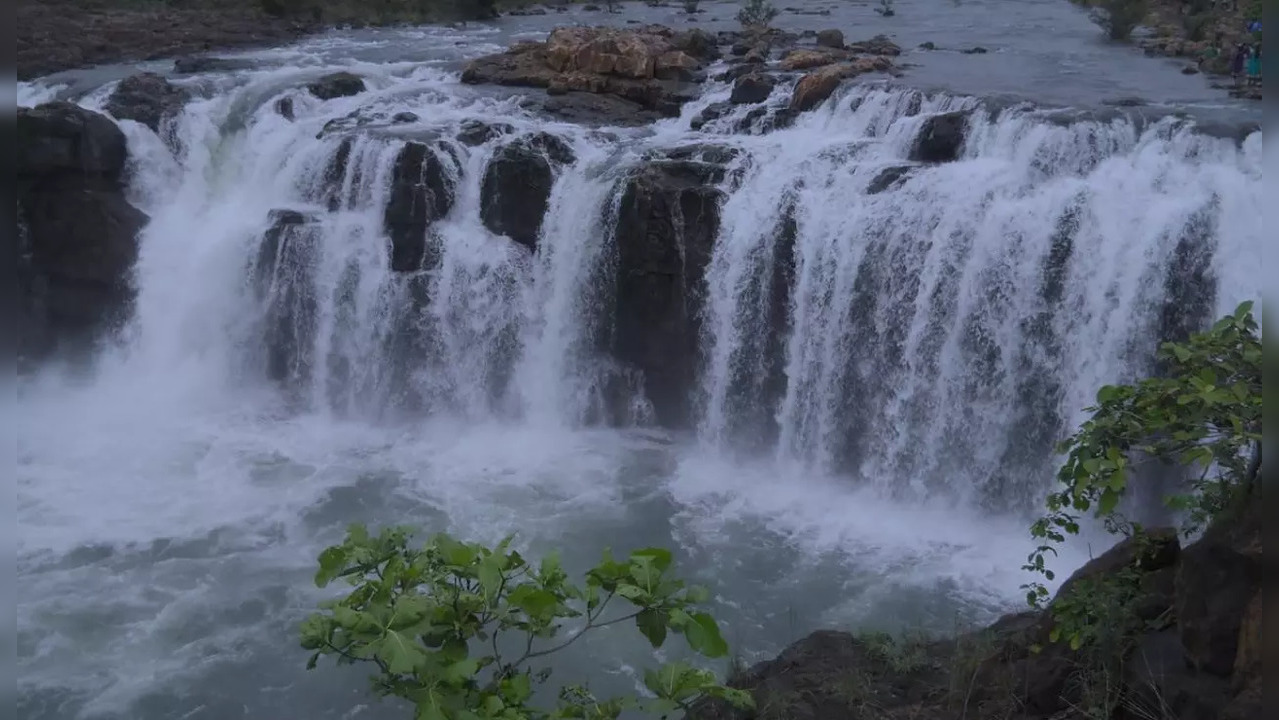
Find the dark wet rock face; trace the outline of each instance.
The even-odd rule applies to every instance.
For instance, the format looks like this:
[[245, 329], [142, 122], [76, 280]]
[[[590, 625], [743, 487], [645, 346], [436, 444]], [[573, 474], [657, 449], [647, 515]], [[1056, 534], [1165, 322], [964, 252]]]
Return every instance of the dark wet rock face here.
[[912, 169], [909, 165], [888, 167], [880, 172], [870, 181], [866, 192], [870, 195], [878, 194], [900, 185], [909, 175]]
[[384, 214], [384, 226], [390, 241], [391, 269], [398, 272], [410, 272], [434, 267], [438, 262], [438, 253], [430, 251], [436, 246], [429, 233], [430, 225], [448, 214], [455, 199], [457, 167], [447, 167], [446, 162], [453, 162], [446, 152], [444, 161], [432, 147], [418, 142], [408, 142], [396, 158], [392, 173], [390, 195]]
[[314, 275], [319, 257], [319, 219], [294, 210], [279, 209], [271, 211], [268, 218], [269, 226], [263, 236], [252, 272], [255, 291], [264, 310], [259, 321], [266, 375], [289, 390], [305, 387], [312, 375], [314, 359], [314, 337], [318, 320], [318, 301]]
[[[702, 702], [687, 715], [692, 720], [740, 720], [764, 718], [868, 718], [950, 720], [961, 717], [1060, 720], [1093, 717], [1121, 720], [1175, 719], [1182, 720], [1260, 720], [1262, 705], [1262, 505], [1258, 478], [1234, 507], [1216, 520], [1200, 539], [1184, 547], [1170, 528], [1123, 540], [1073, 573], [1045, 611], [1032, 610], [1004, 617], [983, 630], [947, 639], [913, 641], [829, 631], [817, 632], [791, 645], [780, 655], [731, 678], [729, 685], [750, 691], [760, 711], [737, 711], [720, 702]], [[1085, 611], [1095, 628], [1078, 649], [1053, 634], [1071, 608]], [[1080, 715], [1083, 707], [1103, 708], [1099, 715]]]
[[251, 61], [238, 59], [207, 56], [191, 56], [174, 59], [174, 73], [179, 74], [193, 74], [223, 72], [231, 72], [250, 69], [254, 66]]
[[704, 296], [704, 276], [719, 228], [722, 193], [715, 187], [724, 177], [724, 162], [733, 154], [731, 150], [711, 146], [651, 159], [625, 180], [615, 223], [616, 268], [615, 295], [616, 308], [612, 353], [617, 360], [641, 373], [645, 390], [660, 423], [671, 428], [689, 422], [689, 401], [697, 361], [700, 311]]
[[574, 161], [573, 151], [564, 140], [548, 133], [539, 133], [519, 138], [497, 150], [486, 169], [481, 188], [481, 219], [486, 227], [495, 234], [504, 235], [531, 250], [535, 251], [543, 220], [549, 206], [550, 197], [556, 174], [561, 167]]
[[736, 79], [729, 102], [735, 104], [751, 104], [766, 101], [775, 86], [775, 81], [771, 76], [761, 73], [752, 73]]
[[337, 72], [325, 76], [307, 85], [308, 92], [322, 100], [328, 100], [356, 95], [365, 91], [366, 87], [364, 80], [357, 75], [347, 72]]
[[968, 113], [962, 111], [946, 113], [930, 117], [925, 120], [910, 153], [910, 159], [917, 162], [932, 163], [950, 162], [958, 159], [961, 155], [964, 143], [968, 117]]
[[473, 147], [482, 145], [501, 136], [514, 132], [514, 127], [504, 123], [488, 123], [475, 119], [471, 119], [462, 122], [459, 127], [457, 138], [462, 144]]
[[278, 99], [273, 106], [278, 115], [292, 122], [295, 118], [295, 111], [294, 98], [286, 96]]
[[191, 97], [187, 91], [172, 84], [162, 76], [154, 73], [141, 73], [122, 80], [111, 94], [105, 106], [106, 111], [116, 118], [136, 121], [159, 133], [164, 122], [177, 116]]
[[64, 350], [74, 354], [86, 349], [127, 317], [133, 297], [130, 274], [138, 253], [138, 234], [148, 218], [124, 199], [123, 175], [127, 156], [125, 136], [109, 118], [68, 103], [58, 102], [16, 112], [19, 237], [18, 282], [20, 321], [18, 348], [20, 357], [33, 359]]

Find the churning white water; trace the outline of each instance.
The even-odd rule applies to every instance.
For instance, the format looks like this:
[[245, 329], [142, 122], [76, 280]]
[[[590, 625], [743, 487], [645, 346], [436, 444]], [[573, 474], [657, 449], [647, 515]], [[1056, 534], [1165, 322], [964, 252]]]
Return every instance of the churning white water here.
[[[714, 588], [728, 638], [749, 660], [821, 626], [952, 629], [1017, 608], [1027, 517], [1052, 479], [1051, 444], [1075, 425], [1099, 384], [1144, 373], [1155, 343], [1261, 294], [1261, 133], [1241, 143], [1201, 134], [1187, 120], [1070, 119], [1020, 105], [996, 111], [976, 100], [881, 86], [854, 86], [786, 129], [756, 136], [724, 132], [746, 109], [692, 134], [686, 121], [728, 90], [713, 83], [683, 118], [640, 129], [597, 131], [537, 118], [508, 101], [462, 87], [446, 68], [359, 64], [371, 91], [323, 103], [297, 89], [325, 68], [263, 70], [189, 80], [202, 98], [191, 103], [166, 140], [128, 121], [135, 202], [150, 215], [136, 272], [136, 317], [88, 376], [34, 375], [18, 388], [18, 716], [25, 718], [377, 718], [396, 713], [369, 698], [359, 669], [303, 670], [295, 624], [322, 596], [309, 585], [313, 557], [350, 522], [409, 523], [491, 541], [514, 531], [533, 553], [560, 546], [575, 567], [594, 560], [602, 546], [675, 545], [688, 574]], [[712, 142], [739, 150], [722, 185], [721, 221], [700, 293], [700, 353], [689, 434], [656, 429], [641, 379], [612, 360], [597, 340], [609, 327], [607, 288], [623, 180], [650, 152]], [[567, 142], [574, 159], [558, 167], [535, 254], [481, 223], [482, 176], [504, 138], [469, 146], [450, 140], [474, 118], [510, 124], [514, 136], [548, 131]], [[426, 142], [451, 189], [452, 205], [429, 229], [430, 271], [393, 270], [385, 224], [400, 153], [409, 140]], [[625, 690], [652, 654], [621, 630], [576, 648], [556, 672]], [[973, 109], [963, 159], [926, 167], [905, 160], [925, 118], [952, 109]], [[351, 135], [324, 126], [357, 111], [372, 123]], [[628, 412], [607, 413], [620, 381]], [[294, 122], [274, 110], [280, 97], [293, 99]], [[272, 244], [281, 210], [295, 213]]]

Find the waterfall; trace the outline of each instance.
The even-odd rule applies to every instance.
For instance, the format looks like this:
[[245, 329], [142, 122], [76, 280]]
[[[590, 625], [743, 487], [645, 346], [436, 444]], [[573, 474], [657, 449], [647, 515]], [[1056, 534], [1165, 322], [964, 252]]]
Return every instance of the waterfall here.
[[724, 205], [724, 223], [710, 268], [702, 433], [721, 442], [730, 437], [806, 463], [817, 473], [847, 474], [896, 496], [921, 497], [945, 491], [966, 502], [999, 508], [1024, 507], [1037, 501], [1054, 465], [1052, 447], [1079, 421], [1098, 386], [1143, 375], [1159, 340], [1183, 335], [1260, 290], [1258, 273], [1238, 263], [1241, 252], [1260, 262], [1260, 136], [1237, 147], [1232, 140], [1208, 137], [1174, 119], [1142, 124], [1126, 117], [1055, 124], [1030, 107], [974, 111], [963, 156], [957, 162], [923, 167], [907, 160], [921, 117], [965, 107], [955, 99], [906, 91], [852, 90], [825, 112], [805, 117], [782, 138], [750, 138], [755, 164]]
[[[747, 660], [770, 657], [804, 633], [822, 627], [950, 632], [1022, 609], [1028, 514], [1040, 510], [1057, 462], [1052, 447], [1085, 417], [1099, 385], [1148, 375], [1157, 342], [1196, 330], [1263, 290], [1262, 132], [1239, 137], [1153, 108], [1063, 110], [854, 80], [810, 112], [788, 112], [793, 83], [784, 73], [766, 102], [731, 106], [731, 84], [708, 79], [680, 116], [640, 127], [591, 127], [558, 119], [499, 88], [460, 85], [455, 61], [545, 34], [536, 24], [334, 32], [289, 48], [254, 51], [242, 69], [171, 77], [194, 98], [160, 133], [127, 119], [128, 172], [92, 190], [127, 207], [124, 245], [142, 225], [125, 323], [85, 366], [48, 364], [20, 376], [12, 420], [17, 446], [17, 715], [34, 719], [217, 717], [378, 718], [397, 709], [368, 702], [364, 672], [304, 671], [295, 633], [302, 616], [331, 594], [313, 586], [315, 557], [352, 523], [402, 524], [492, 543], [512, 533], [527, 558], [558, 547], [571, 574], [598, 561], [600, 548], [673, 547], [681, 576], [712, 588], [725, 636]], [[1131, 68], [1124, 50], [1068, 37], [1065, 48], [1099, 56], [1067, 73], [1037, 47], [1045, 27], [1097, 31], [1066, 4], [1034, 3], [1020, 32], [973, 67], [1000, 68], [994, 88], [1061, 76], [1071, 98], [1101, 72], [1116, 71], [1119, 90], [1158, 76]], [[629, 692], [653, 650], [642, 638], [608, 632], [567, 649], [555, 676], [609, 696]], [[50, 87], [22, 86], [22, 103], [67, 97], [100, 112], [124, 67]], [[99, 234], [73, 213], [33, 212], [25, 201], [24, 251], [72, 226], [91, 244]], [[339, 67], [364, 77], [365, 91], [320, 101], [305, 86]], [[995, 38], [963, 30], [948, 11], [920, 15], [939, 39], [996, 47]], [[1109, 539], [1065, 545], [1053, 568], [1063, 578]], [[75, 289], [30, 283], [31, 298], [84, 301]], [[958, 54], [917, 52], [934, 71]], [[38, 199], [60, 210], [59, 185]]]
[[[342, 99], [323, 107], [274, 78], [191, 104], [177, 123], [176, 162], [153, 133], [126, 122], [135, 152], [134, 194], [153, 217], [143, 239], [130, 361], [162, 374], [183, 367], [199, 385], [273, 387], [293, 409], [385, 421], [428, 414], [480, 420], [499, 418], [562, 426], [647, 424], [684, 415], [704, 447], [792, 463], [903, 499], [948, 496], [964, 504], [1001, 510], [1032, 507], [1052, 474], [1054, 444], [1078, 422], [1098, 386], [1146, 373], [1158, 340], [1183, 335], [1260, 290], [1260, 132], [1240, 142], [1207, 134], [1181, 118], [1066, 117], [1028, 105], [997, 106], [964, 97], [877, 86], [850, 87], [817, 110], [765, 133], [758, 108], [736, 108], [694, 136], [668, 120], [652, 132], [603, 133], [539, 120], [507, 102], [447, 93], [448, 75], [425, 73], [367, 98]], [[913, 147], [931, 118], [958, 112], [965, 126], [962, 156], [943, 164], [912, 160]], [[275, 109], [286, 95], [309, 113], [291, 123]], [[671, 268], [618, 266], [653, 262], [660, 251]], [[778, 91], [766, 108], [781, 113], [786, 93]], [[626, 306], [653, 304], [623, 324]], [[527, 200], [524, 187], [541, 184], [545, 195]], [[624, 296], [619, 282], [645, 272]]]

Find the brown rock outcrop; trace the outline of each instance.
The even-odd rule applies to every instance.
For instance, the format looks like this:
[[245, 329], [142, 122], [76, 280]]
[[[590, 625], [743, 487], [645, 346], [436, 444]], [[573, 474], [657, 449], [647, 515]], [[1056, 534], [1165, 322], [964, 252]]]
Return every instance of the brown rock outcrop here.
[[554, 94], [577, 92], [614, 95], [668, 115], [678, 114], [679, 106], [692, 97], [687, 85], [697, 81], [700, 69], [716, 52], [714, 38], [699, 30], [678, 32], [663, 26], [651, 25], [635, 29], [621, 29], [605, 27], [560, 27], [553, 30], [546, 41], [517, 43], [505, 52], [476, 59], [465, 68], [461, 79], [468, 84], [491, 84], [544, 88]]

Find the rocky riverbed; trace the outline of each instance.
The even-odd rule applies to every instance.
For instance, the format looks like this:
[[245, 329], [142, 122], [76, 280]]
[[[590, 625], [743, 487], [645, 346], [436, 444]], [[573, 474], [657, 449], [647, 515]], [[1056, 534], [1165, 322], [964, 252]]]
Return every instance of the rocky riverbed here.
[[15, 10], [16, 68], [19, 80], [89, 65], [163, 58], [237, 47], [282, 44], [323, 28], [318, 22], [271, 17], [251, 2], [227, 3], [221, 6], [185, 6], [156, 3], [90, 2], [83, 0], [18, 0]]
[[[947, 638], [819, 631], [793, 644], [777, 657], [740, 672], [729, 684], [752, 692], [757, 710], [743, 713], [711, 702], [689, 716], [695, 720], [921, 720], [986, 719], [1125, 720], [1261, 720], [1263, 655], [1274, 661], [1273, 647], [1262, 644], [1262, 514], [1260, 476], [1255, 476], [1250, 496], [1197, 540], [1182, 547], [1174, 530], [1151, 530], [1143, 541], [1126, 540], [1081, 567], [1062, 585], [1048, 610], [1008, 615], [987, 628]], [[1083, 604], [1096, 626], [1081, 648], [1074, 649], [1053, 634], [1056, 612], [1068, 602]]]

